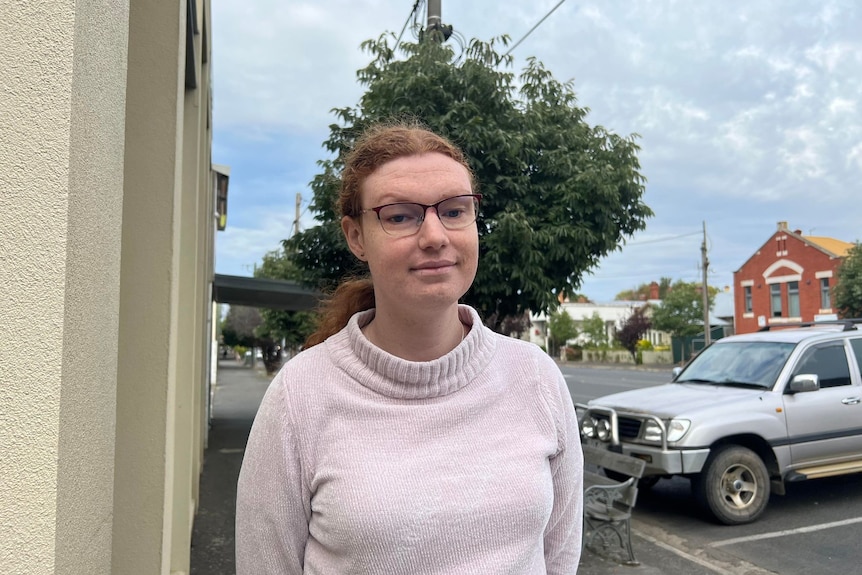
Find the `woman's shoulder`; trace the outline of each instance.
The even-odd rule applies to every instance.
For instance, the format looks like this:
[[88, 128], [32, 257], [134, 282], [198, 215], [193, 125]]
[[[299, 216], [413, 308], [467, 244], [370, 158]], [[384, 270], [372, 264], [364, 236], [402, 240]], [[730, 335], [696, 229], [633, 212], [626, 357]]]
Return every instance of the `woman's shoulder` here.
[[284, 363], [274, 378], [273, 384], [282, 387], [284, 392], [288, 394], [297, 389], [305, 390], [319, 383], [324, 383], [328, 378], [329, 371], [334, 367], [330, 352], [328, 351], [325, 342], [301, 351]]
[[537, 363], [545, 367], [556, 369], [556, 362], [544, 350], [534, 343], [494, 332], [492, 336], [497, 338], [498, 353], [506, 357], [511, 357], [523, 360], [528, 359]]

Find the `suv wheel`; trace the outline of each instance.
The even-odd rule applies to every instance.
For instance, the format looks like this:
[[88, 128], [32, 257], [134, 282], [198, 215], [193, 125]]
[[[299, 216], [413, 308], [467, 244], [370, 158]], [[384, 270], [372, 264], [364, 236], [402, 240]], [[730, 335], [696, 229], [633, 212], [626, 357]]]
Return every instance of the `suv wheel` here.
[[765, 509], [770, 495], [770, 485], [767, 470], [763, 462], [756, 453], [747, 448], [733, 445], [726, 445], [718, 448], [709, 458], [700, 476], [693, 481], [693, 489], [697, 497], [719, 522], [729, 525], [749, 523], [757, 519]]

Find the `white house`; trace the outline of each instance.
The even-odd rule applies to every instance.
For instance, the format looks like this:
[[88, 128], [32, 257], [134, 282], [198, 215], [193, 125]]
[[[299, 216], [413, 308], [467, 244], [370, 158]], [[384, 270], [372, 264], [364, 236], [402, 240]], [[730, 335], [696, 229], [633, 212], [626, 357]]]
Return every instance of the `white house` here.
[[[591, 318], [596, 314], [603, 320], [609, 341], [613, 341], [617, 329], [632, 313], [634, 309], [650, 304], [660, 305], [661, 300], [647, 300], [645, 301], [615, 301], [607, 303], [597, 303], [565, 302], [560, 305], [560, 309], [571, 316], [578, 328], [579, 334], [574, 342], [581, 344], [587, 343], [589, 336], [583, 334], [583, 322]], [[529, 333], [529, 338], [531, 342], [547, 347], [548, 331], [548, 318], [546, 314], [530, 314], [531, 326]], [[653, 346], [670, 345], [670, 335], [665, 332], [650, 329], [644, 336]]]

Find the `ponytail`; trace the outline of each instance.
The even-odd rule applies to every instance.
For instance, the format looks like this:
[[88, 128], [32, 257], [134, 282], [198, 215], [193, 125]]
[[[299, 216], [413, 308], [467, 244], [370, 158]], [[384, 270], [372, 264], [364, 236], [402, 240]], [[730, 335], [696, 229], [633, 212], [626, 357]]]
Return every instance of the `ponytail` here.
[[323, 302], [316, 331], [307, 338], [304, 345], [304, 350], [322, 342], [342, 329], [355, 313], [375, 307], [375, 301], [372, 280], [368, 278], [359, 278], [345, 281], [339, 285], [335, 292]]

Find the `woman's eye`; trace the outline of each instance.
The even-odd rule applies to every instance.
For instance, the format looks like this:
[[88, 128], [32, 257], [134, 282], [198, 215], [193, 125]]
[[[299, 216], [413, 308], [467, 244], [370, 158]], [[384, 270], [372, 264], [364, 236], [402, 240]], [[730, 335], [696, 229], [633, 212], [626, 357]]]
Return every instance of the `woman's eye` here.
[[386, 219], [388, 223], [397, 224], [404, 224], [412, 222], [410, 221], [415, 221], [415, 217], [408, 214], [402, 214], [396, 214], [388, 215]]

